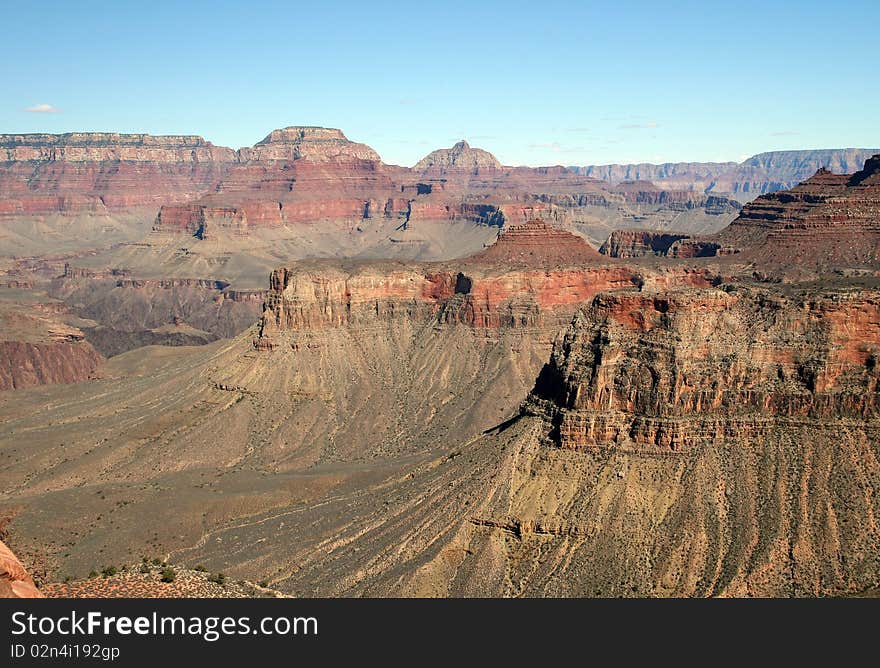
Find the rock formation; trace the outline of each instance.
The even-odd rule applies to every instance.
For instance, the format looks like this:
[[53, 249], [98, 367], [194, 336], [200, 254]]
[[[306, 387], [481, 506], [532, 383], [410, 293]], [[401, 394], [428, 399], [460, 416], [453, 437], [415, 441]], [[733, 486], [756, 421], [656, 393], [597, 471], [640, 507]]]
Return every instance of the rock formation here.
[[614, 258], [632, 258], [656, 255], [661, 256], [666, 255], [673, 243], [682, 239], [688, 239], [690, 235], [663, 232], [650, 230], [629, 229], [614, 231], [599, 249], [599, 253]]
[[679, 451], [730, 438], [760, 437], [798, 421], [829, 429], [853, 421], [866, 425], [880, 413], [878, 375], [880, 356], [880, 301], [876, 292], [836, 292], [788, 297], [761, 290], [743, 289], [728, 291], [692, 290], [651, 294], [604, 294], [596, 297], [589, 309], [579, 315], [540, 376], [533, 396], [536, 407], [547, 401], [557, 445], [564, 448], [618, 447], [649, 451]]
[[509, 226], [501, 231], [496, 242], [481, 252], [468, 258], [468, 262], [493, 263], [503, 266], [529, 265], [534, 266], [567, 266], [594, 263], [601, 258], [598, 252], [582, 238], [569, 232], [554, 227], [539, 219], [533, 219], [523, 224]]
[[837, 269], [863, 268], [880, 269], [880, 157], [875, 156], [866, 162], [863, 169], [851, 175], [835, 175], [822, 168], [812, 177], [792, 189], [763, 196], [746, 206], [739, 217], [713, 239], [726, 252], [742, 252], [744, 258], [759, 262], [763, 266], [781, 268], [792, 271], [825, 273]]
[[49, 384], [63, 384], [79, 382], [95, 378], [100, 374], [103, 358], [85, 339], [83, 331], [64, 322], [66, 308], [60, 304], [23, 304], [0, 302], [0, 391]]
[[763, 273], [796, 275], [802, 278], [809, 275], [866, 271], [871, 274], [880, 267], [880, 154], [865, 161], [863, 169], [851, 175], [832, 174], [828, 169], [820, 169], [811, 177], [793, 188], [764, 195], [747, 204], [729, 226], [714, 235], [701, 236], [681, 234], [672, 236], [661, 232], [624, 230], [614, 232], [599, 250], [613, 257], [636, 257], [651, 254], [682, 258], [692, 258], [737, 255], [737, 262], [749, 262], [760, 267]]
[[236, 153], [230, 149], [217, 147], [197, 136], [172, 136], [130, 135], [114, 133], [71, 133], [62, 135], [0, 135], [0, 207], [0, 217], [62, 213], [69, 215], [84, 213], [105, 215], [110, 212], [148, 206], [158, 206], [167, 201], [184, 201], [193, 199], [214, 186], [229, 165], [236, 161]]
[[501, 163], [490, 152], [480, 149], [471, 147], [465, 140], [458, 142], [448, 149], [441, 149], [433, 151], [414, 165], [413, 170], [417, 172], [432, 172], [442, 174], [448, 172], [454, 172], [458, 171], [476, 175], [485, 172], [491, 172], [501, 169]]
[[33, 580], [14, 554], [4, 543], [0, 540], [0, 598], [42, 598], [43, 596], [36, 587]]
[[292, 126], [270, 132], [268, 136], [251, 148], [243, 149], [239, 152], [239, 162], [260, 161], [282, 161], [305, 160], [313, 162], [360, 160], [375, 162], [381, 162], [379, 155], [372, 149], [364, 144], [351, 142], [340, 130], [318, 127]]

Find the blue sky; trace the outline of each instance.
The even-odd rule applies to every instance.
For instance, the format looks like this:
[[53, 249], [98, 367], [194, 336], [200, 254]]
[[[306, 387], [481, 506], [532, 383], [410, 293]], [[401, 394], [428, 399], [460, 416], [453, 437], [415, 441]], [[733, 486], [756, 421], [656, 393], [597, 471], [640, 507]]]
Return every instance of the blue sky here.
[[571, 1], [365, 2], [11, 2], [3, 0], [4, 53], [0, 63], [0, 132], [104, 131], [199, 134], [216, 144], [236, 147], [254, 144], [275, 128], [290, 125], [341, 127], [351, 139], [371, 144], [388, 163], [411, 164], [429, 151], [463, 138], [494, 153], [506, 164], [588, 164], [637, 161], [734, 160], [765, 150], [880, 145], [880, 73], [876, 54], [880, 1], [870, 0], [778, 2]]

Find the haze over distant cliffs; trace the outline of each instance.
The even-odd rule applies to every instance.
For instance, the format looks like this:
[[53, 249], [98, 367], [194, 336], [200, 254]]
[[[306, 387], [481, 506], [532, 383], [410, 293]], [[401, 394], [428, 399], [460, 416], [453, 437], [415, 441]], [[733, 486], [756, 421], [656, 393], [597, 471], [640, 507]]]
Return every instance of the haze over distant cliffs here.
[[747, 202], [762, 194], [791, 188], [815, 173], [817, 169], [824, 168], [836, 174], [849, 174], [861, 169], [865, 161], [880, 150], [863, 148], [776, 151], [757, 154], [740, 163], [732, 162], [689, 162], [654, 164], [649, 163], [596, 165], [570, 168], [577, 173], [616, 184], [625, 181], [650, 181], [661, 187], [668, 188], [700, 191], [730, 196], [742, 202]]

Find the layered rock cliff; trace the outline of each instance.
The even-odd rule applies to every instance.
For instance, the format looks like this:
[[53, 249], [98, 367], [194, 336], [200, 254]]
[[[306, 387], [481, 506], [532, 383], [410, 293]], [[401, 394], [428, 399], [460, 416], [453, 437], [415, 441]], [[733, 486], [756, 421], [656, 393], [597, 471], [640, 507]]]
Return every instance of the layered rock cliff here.
[[143, 134], [130, 135], [114, 133], [70, 133], [62, 135], [0, 135], [0, 216], [46, 215], [51, 213], [78, 214], [101, 214], [133, 208], [158, 206], [167, 201], [184, 201], [193, 199], [215, 186], [230, 165], [237, 161], [236, 153], [230, 149], [217, 147], [197, 136], [154, 136]]
[[791, 296], [745, 288], [730, 291], [694, 290], [648, 294], [604, 294], [596, 297], [589, 308], [577, 317], [539, 377], [533, 397], [534, 407], [547, 406], [557, 445], [564, 448], [619, 447], [650, 451], [679, 451], [727, 438], [761, 436], [790, 424], [856, 421], [864, 426], [880, 415], [880, 297], [874, 292], [829, 292]]
[[743, 256], [764, 266], [787, 269], [796, 272], [820, 272], [856, 268], [880, 269], [880, 155], [866, 161], [863, 169], [851, 175], [837, 175], [821, 168], [815, 175], [790, 190], [762, 196], [744, 208], [740, 216], [713, 239], [728, 253], [742, 251]]
[[251, 148], [240, 149], [239, 162], [258, 161], [280, 161], [305, 160], [316, 162], [359, 160], [381, 162], [379, 155], [371, 148], [363, 144], [352, 142], [338, 129], [304, 126], [293, 126], [273, 131], [265, 138]]
[[18, 304], [0, 301], [0, 390], [9, 390], [49, 384], [61, 384], [76, 383], [95, 378], [100, 374], [103, 358], [85, 339], [83, 331], [64, 322], [65, 308], [60, 304]]

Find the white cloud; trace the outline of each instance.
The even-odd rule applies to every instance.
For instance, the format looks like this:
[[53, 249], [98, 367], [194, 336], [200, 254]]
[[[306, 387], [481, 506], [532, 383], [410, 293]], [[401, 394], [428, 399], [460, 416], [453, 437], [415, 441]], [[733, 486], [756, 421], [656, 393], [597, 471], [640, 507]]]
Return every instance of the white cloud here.
[[43, 104], [37, 104], [26, 108], [25, 111], [32, 113], [59, 113], [61, 110], [49, 104], [41, 103]]
[[658, 123], [654, 122], [649, 122], [645, 123], [627, 124], [619, 126], [622, 129], [651, 129], [659, 127]]

